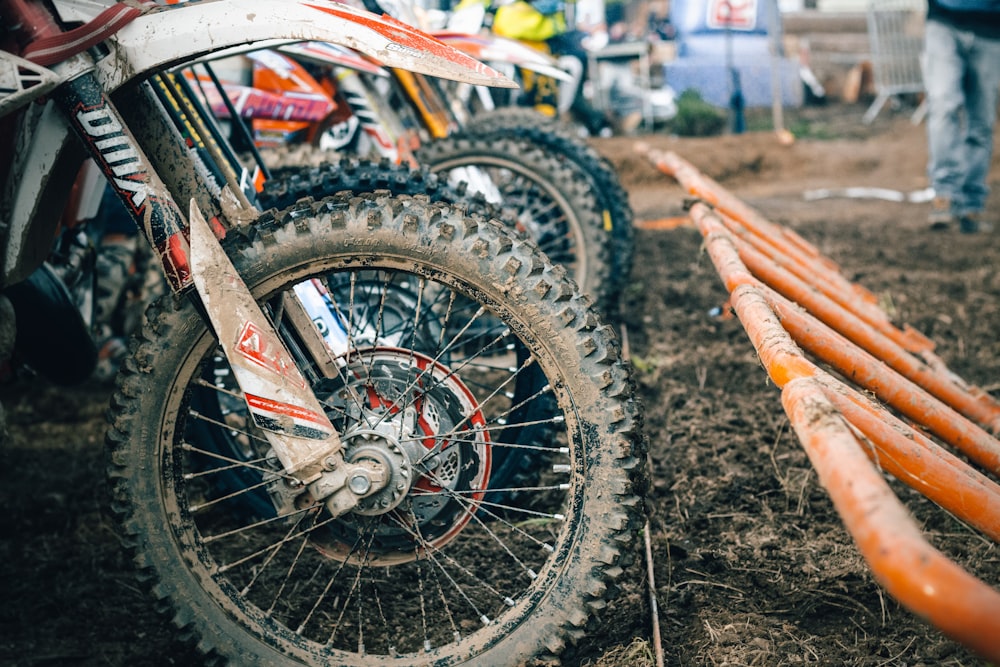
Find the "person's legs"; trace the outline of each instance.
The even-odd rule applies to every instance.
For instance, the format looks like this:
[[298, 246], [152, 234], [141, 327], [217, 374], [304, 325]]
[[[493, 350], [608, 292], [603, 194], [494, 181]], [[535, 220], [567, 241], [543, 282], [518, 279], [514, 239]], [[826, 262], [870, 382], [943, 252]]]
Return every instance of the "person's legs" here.
[[572, 96], [560, 90], [560, 110], [564, 111], [567, 105], [577, 121], [583, 125], [591, 136], [610, 136], [610, 124], [605, 114], [593, 107], [583, 94], [583, 84], [588, 74], [588, 55], [582, 44], [583, 33], [579, 31], [571, 31], [551, 37], [547, 42], [552, 53], [559, 57], [560, 63], [569, 58], [575, 59], [579, 66], [573, 67], [574, 73], [579, 72], [578, 83], [572, 91]]
[[1000, 40], [985, 40], [969, 34], [962, 37], [968, 41], [967, 56], [968, 66], [965, 81], [967, 124], [967, 132], [965, 136], [965, 158], [967, 167], [960, 195], [956, 202], [958, 215], [980, 212], [984, 209], [988, 193], [986, 181], [992, 157], [993, 137], [1000, 84]]
[[[964, 105], [964, 95], [962, 85], [965, 72], [965, 63], [961, 54], [957, 31], [942, 23], [933, 20], [927, 22], [925, 30], [925, 48], [922, 57], [922, 66], [928, 106], [927, 129], [929, 158], [927, 168], [928, 177], [938, 199], [932, 215], [931, 223], [948, 223], [945, 218], [935, 220], [935, 216], [948, 216], [958, 211], [946, 211], [961, 196], [964, 180], [964, 134], [961, 111]], [[943, 211], [939, 210], [943, 204], [947, 209]]]
[[572, 55], [560, 55], [557, 61], [560, 67], [573, 78], [569, 80], [559, 82], [559, 92], [558, 109], [560, 114], [565, 114], [569, 112], [583, 84], [583, 73], [585, 68], [583, 63], [576, 57]]

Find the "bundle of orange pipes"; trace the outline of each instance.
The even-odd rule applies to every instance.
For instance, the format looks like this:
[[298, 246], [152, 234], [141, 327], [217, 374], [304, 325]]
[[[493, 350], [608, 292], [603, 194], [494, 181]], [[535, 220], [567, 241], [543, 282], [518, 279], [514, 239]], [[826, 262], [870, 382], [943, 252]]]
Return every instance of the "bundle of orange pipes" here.
[[782, 391], [781, 400], [797, 435], [846, 526], [881, 585], [905, 606], [987, 659], [1000, 663], [1000, 593], [932, 547], [885, 479], [884, 472], [893, 475], [993, 541], [1000, 541], [1000, 486], [994, 481], [1000, 473], [1000, 404], [984, 391], [960, 381], [933, 352], [933, 343], [912, 329], [898, 329], [869, 292], [845, 279], [836, 265], [795, 233], [771, 222], [675, 154], [639, 148], [660, 170], [676, 179], [691, 198], [688, 217], [703, 235], [711, 258], [730, 295], [730, 305], [743, 325], [771, 379]]

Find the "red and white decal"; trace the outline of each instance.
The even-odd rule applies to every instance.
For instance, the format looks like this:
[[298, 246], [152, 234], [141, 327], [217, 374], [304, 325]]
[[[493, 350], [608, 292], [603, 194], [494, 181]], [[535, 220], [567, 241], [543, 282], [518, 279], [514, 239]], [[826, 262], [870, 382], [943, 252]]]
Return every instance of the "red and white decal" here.
[[254, 323], [248, 320], [244, 324], [239, 334], [235, 349], [239, 354], [259, 367], [266, 369], [286, 379], [301, 388], [305, 387], [304, 380], [282, 346], [276, 345], [269, 340], [269, 336]]
[[505, 77], [479, 61], [449, 46], [437, 39], [387, 15], [378, 16], [371, 14], [366, 16], [347, 6], [324, 6], [307, 3], [302, 3], [309, 8], [347, 20], [370, 30], [389, 40], [384, 48], [418, 61], [423, 60], [431, 56], [462, 67], [500, 83]]
[[326, 416], [298, 406], [250, 394], [245, 394], [245, 399], [257, 425], [268, 430], [306, 438], [318, 439], [329, 436], [334, 430], [332, 424]]
[[757, 22], [757, 0], [711, 0], [708, 4], [706, 22], [708, 27], [714, 29], [754, 30]]

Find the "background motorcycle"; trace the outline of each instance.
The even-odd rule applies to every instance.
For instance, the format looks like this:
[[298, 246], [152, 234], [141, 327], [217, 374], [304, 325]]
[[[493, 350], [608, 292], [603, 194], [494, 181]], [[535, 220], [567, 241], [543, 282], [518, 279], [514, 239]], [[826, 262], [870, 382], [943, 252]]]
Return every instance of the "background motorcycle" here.
[[[290, 102], [301, 95], [329, 91], [336, 108], [325, 121], [311, 124], [265, 117], [266, 110], [237, 105], [250, 118], [257, 146], [273, 147], [276, 140], [299, 148], [268, 157], [278, 174], [302, 164], [311, 164], [318, 171], [289, 190], [281, 201], [288, 203], [331, 178], [324, 174], [323, 162], [331, 160], [328, 150], [343, 154], [372, 155], [395, 162], [417, 163], [444, 177], [456, 190], [479, 193], [502, 212], [511, 225], [535, 240], [552, 259], [568, 267], [572, 276], [606, 313], [612, 314], [631, 268], [633, 249], [632, 212], [626, 195], [609, 163], [581, 139], [532, 112], [487, 114], [470, 118], [446, 96], [450, 92], [433, 79], [406, 71], [367, 66], [363, 71], [329, 54], [303, 47], [282, 56], [253, 57], [252, 76], [242, 76], [263, 94], [288, 96]], [[405, 181], [385, 166], [381, 181], [389, 186]], [[217, 98], [211, 107], [224, 118], [229, 112]], [[246, 91], [232, 89], [234, 98], [247, 99]], [[290, 56], [309, 64], [308, 72]], [[308, 146], [319, 146], [319, 152], [309, 151]]]

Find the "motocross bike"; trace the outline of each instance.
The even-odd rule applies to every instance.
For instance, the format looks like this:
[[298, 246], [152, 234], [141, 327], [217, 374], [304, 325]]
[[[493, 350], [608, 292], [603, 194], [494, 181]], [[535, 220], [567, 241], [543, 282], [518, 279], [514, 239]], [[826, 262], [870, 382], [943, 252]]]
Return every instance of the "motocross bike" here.
[[[603, 312], [614, 317], [620, 295], [630, 275], [634, 250], [633, 212], [614, 168], [557, 113], [545, 91], [578, 84], [566, 67], [576, 59], [556, 60], [537, 47], [481, 31], [488, 17], [483, 3], [472, 3], [443, 17], [446, 28], [433, 30], [434, 36], [471, 56], [536, 84], [532, 87], [526, 85], [524, 94], [537, 98], [538, 103], [523, 107], [492, 104], [492, 96], [499, 90], [452, 81], [448, 82], [405, 71], [395, 71], [397, 98], [388, 108], [411, 111], [409, 121], [396, 121], [394, 125], [418, 126], [430, 139], [418, 144], [416, 159], [438, 173], [464, 162], [482, 162], [481, 167], [494, 172], [508, 158], [540, 149], [546, 156], [533, 155], [521, 163], [534, 164], [551, 155], [568, 167], [572, 181], [583, 182], [597, 200], [600, 219], [597, 234], [586, 226], [576, 235], [586, 241], [571, 252], [581, 257], [575, 271], [571, 271], [584, 290], [595, 298]], [[371, 11], [385, 11], [409, 24], [430, 29], [435, 20], [423, 18], [408, 0], [357, 0]], [[375, 94], [362, 91], [351, 97], [349, 106], [365, 117], [371, 117], [366, 104]], [[580, 202], [571, 184], [560, 185], [566, 196]], [[470, 111], [470, 94], [483, 102], [476, 112]], [[369, 70], [361, 80], [371, 82], [374, 78]], [[573, 265], [571, 256], [557, 260]], [[459, 179], [467, 172], [457, 171]], [[548, 179], [559, 183], [558, 176]]]
[[[566, 266], [575, 280], [606, 314], [613, 315], [630, 272], [634, 245], [631, 207], [611, 165], [583, 140], [528, 110], [470, 118], [456, 111], [435, 79], [398, 69], [358, 67], [316, 47], [282, 48], [282, 54], [252, 54], [252, 85], [227, 85], [228, 94], [244, 100], [255, 94], [285, 96], [290, 103], [329, 90], [336, 108], [324, 123], [267, 119], [262, 105], [237, 105], [245, 116], [249, 116], [257, 146], [274, 147], [275, 138], [299, 149], [274, 153], [270, 159], [276, 175], [286, 175], [303, 164], [312, 164], [316, 173], [286, 189], [284, 204], [310, 192], [309, 184], [319, 185], [329, 179], [322, 164], [331, 159], [326, 151], [377, 156], [396, 162], [416, 162], [440, 175], [459, 190], [481, 193], [486, 200], [507, 213], [504, 220], [536, 241], [553, 260]], [[483, 50], [480, 39], [467, 38], [454, 42], [478, 58], [487, 53], [496, 59], [509, 52], [515, 62], [533, 63], [502, 40], [494, 40], [492, 50]], [[230, 115], [214, 93], [209, 104], [224, 117]], [[382, 180], [388, 184], [401, 182], [388, 172]], [[310, 72], [295, 60], [311, 63]], [[451, 32], [446, 37], [450, 44], [457, 36]]]
[[[485, 169], [498, 164], [498, 155], [518, 155], [525, 145], [553, 156], [566, 165], [597, 199], [601, 232], [582, 235], [590, 240], [576, 252], [586, 251], [586, 266], [579, 266], [574, 276], [608, 316], [615, 316], [617, 304], [630, 275], [634, 250], [633, 211], [613, 166], [590, 145], [567, 119], [568, 106], [575, 94], [563, 95], [564, 108], [559, 114], [553, 91], [580, 86], [571, 71], [577, 58], [553, 59], [543, 48], [481, 31], [489, 18], [483, 3], [473, 2], [444, 15], [445, 28], [432, 30], [436, 38], [521, 80], [524, 94], [536, 102], [525, 106], [496, 105], [492, 96], [503, 91], [459, 82], [430, 79], [413, 72], [399, 72], [403, 105], [412, 111], [434, 141], [423, 143], [416, 158], [436, 171], [467, 161], [483, 160]], [[411, 25], [430, 28], [434, 19], [424, 20], [408, 0], [361, 0], [369, 10], [382, 9]], [[472, 97], [480, 100], [479, 106], [469, 104]], [[571, 197], [572, 186], [562, 190]], [[506, 151], [495, 150], [499, 141]]]
[[[643, 460], [636, 402], [613, 335], [574, 288], [532, 243], [513, 237], [498, 224], [422, 197], [346, 192], [261, 213], [252, 177], [171, 66], [268, 40], [315, 40], [350, 45], [397, 66], [478, 83], [498, 83], [490, 70], [397, 22], [334, 3], [213, 0], [168, 7], [62, 2], [56, 15], [26, 0], [2, 0], [3, 36], [0, 118], [5, 158], [0, 175], [0, 287], [6, 295], [27, 283], [47, 258], [73, 175], [85, 155], [94, 159], [148, 242], [173, 292], [150, 306], [117, 381], [107, 438], [113, 507], [143, 581], [180, 632], [212, 657], [242, 664], [507, 664], [558, 651], [603, 604], [640, 520]], [[540, 482], [499, 505], [487, 501], [493, 450], [522, 447], [516, 437], [540, 395], [558, 407], [550, 426], [561, 447], [525, 448], [546, 471]], [[535, 368], [546, 381], [521, 381]], [[496, 323], [488, 333], [475, 323], [482, 318]], [[67, 359], [75, 350], [53, 349]]]

